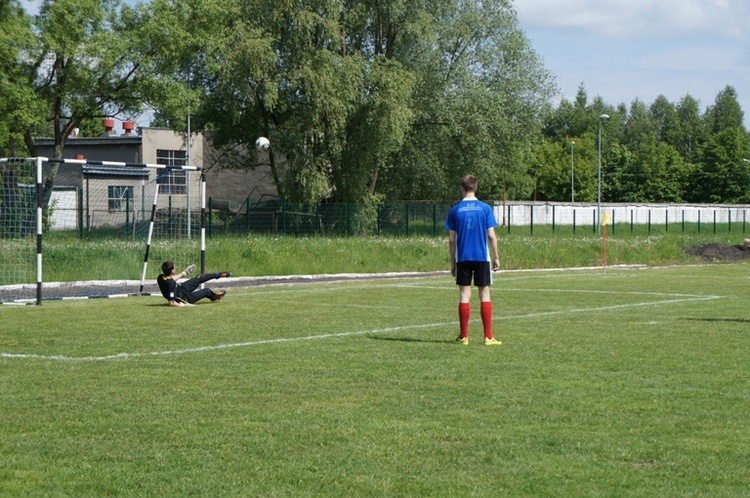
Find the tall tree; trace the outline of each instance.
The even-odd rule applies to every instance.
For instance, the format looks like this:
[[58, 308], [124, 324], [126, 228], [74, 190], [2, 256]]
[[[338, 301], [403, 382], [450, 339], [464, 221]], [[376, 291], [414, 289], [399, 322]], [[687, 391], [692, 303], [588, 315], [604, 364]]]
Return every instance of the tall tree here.
[[[142, 95], [136, 81], [140, 65], [131, 46], [130, 34], [134, 17], [132, 9], [121, 6], [118, 0], [44, 0], [34, 24], [36, 36], [33, 45], [18, 61], [25, 75], [26, 83], [44, 108], [44, 118], [55, 143], [55, 157], [61, 157], [68, 137], [73, 128], [85, 120], [100, 117], [110, 117], [137, 112], [141, 107]], [[48, 171], [45, 181], [45, 205], [49, 202], [58, 167], [53, 165]], [[28, 127], [24, 130], [27, 147], [34, 154], [35, 127]]]
[[[216, 131], [216, 142], [247, 150], [260, 133], [272, 138], [271, 170], [280, 192], [289, 200], [315, 202], [325, 199], [360, 202], [382, 197], [434, 197], [454, 194], [457, 175], [470, 169], [483, 176], [483, 192], [502, 193], [502, 184], [529, 151], [552, 88], [551, 77], [542, 67], [519, 28], [510, 3], [445, 0], [426, 4], [417, 0], [329, 0], [284, 2], [248, 0], [155, 0], [156, 10], [168, 17], [211, 5], [218, 10], [201, 24], [184, 22], [185, 39], [200, 40], [197, 44], [174, 42], [203, 62], [191, 71], [192, 88], [201, 94], [195, 121]], [[252, 155], [243, 162], [253, 166]]]
[[744, 114], [738, 100], [736, 90], [731, 86], [727, 86], [717, 94], [714, 104], [708, 108], [705, 114], [705, 119], [708, 133], [713, 134], [718, 134], [725, 130], [735, 128], [743, 128]]
[[687, 163], [696, 164], [700, 158], [700, 151], [706, 139], [706, 134], [701, 115], [699, 102], [689, 94], [684, 96], [676, 106], [675, 113], [675, 122], [674, 127], [667, 137], [667, 142], [674, 147]]
[[675, 124], [675, 118], [676, 110], [674, 105], [663, 95], [659, 95], [654, 101], [649, 108], [650, 115], [655, 127], [655, 138], [660, 141], [667, 142], [674, 132]]
[[24, 137], [24, 132], [37, 126], [43, 121], [44, 109], [28, 82], [28, 78], [19, 62], [23, 60], [24, 55], [30, 51], [34, 43], [34, 34], [31, 28], [31, 20], [16, 0], [1, 0], [0, 5], [0, 156], [24, 156], [27, 152]]
[[[445, 2], [444, 12], [435, 12], [429, 19], [434, 19], [431, 29], [423, 28], [424, 33], [436, 33], [435, 37], [420, 37], [421, 49], [414, 52], [409, 68], [414, 68], [418, 78], [414, 99], [415, 119], [403, 151], [395, 159], [394, 175], [388, 183], [391, 189], [403, 183], [415, 198], [455, 197], [457, 177], [468, 172], [473, 172], [483, 178], [482, 195], [498, 198], [504, 196], [506, 187], [511, 198], [529, 195], [534, 188], [524, 165], [540, 135], [540, 123], [555, 88], [551, 77], [518, 27], [515, 13], [507, 2], [473, 2]], [[434, 190], [427, 192], [418, 182], [427, 178], [426, 187]]]

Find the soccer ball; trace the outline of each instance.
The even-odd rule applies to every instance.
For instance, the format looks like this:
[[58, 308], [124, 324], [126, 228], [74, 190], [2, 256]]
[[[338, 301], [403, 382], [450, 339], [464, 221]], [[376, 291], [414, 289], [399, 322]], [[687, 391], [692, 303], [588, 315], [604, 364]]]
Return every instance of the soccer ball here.
[[257, 150], [262, 151], [268, 150], [270, 146], [270, 143], [268, 139], [264, 137], [259, 137], [256, 141], [255, 143]]

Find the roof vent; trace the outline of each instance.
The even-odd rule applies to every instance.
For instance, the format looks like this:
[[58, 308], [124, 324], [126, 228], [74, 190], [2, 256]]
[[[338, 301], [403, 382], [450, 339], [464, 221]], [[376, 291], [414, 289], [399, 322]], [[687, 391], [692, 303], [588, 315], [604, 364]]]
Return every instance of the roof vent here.
[[124, 131], [124, 136], [132, 136], [134, 135], [133, 131], [135, 128], [135, 123], [131, 121], [126, 121], [121, 124], [123, 125], [122, 126]]
[[102, 125], [105, 129], [104, 133], [100, 136], [105, 137], [111, 137], [116, 136], [116, 132], [114, 130], [115, 123], [113, 119], [103, 119], [102, 121]]

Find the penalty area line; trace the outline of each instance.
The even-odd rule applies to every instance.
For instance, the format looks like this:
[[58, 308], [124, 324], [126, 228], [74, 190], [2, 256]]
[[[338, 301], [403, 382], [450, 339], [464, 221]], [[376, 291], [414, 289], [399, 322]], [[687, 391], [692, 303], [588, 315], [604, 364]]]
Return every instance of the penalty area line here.
[[[308, 336], [260, 340], [172, 350], [135, 353], [123, 353], [101, 356], [76, 357], [61, 355], [49, 355], [14, 353], [0, 353], [0, 358], [73, 362], [71, 361], [89, 362], [152, 357], [178, 355], [193, 353], [207, 352], [262, 345], [328, 339], [406, 331], [457, 325], [455, 321], [424, 324], [407, 325], [395, 327], [314, 335]], [[505, 316], [493, 316], [494, 321], [535, 318], [550, 316], [617, 310], [630, 308], [652, 306], [721, 299], [721, 296], [698, 296], [684, 298], [595, 307], [533, 313]]]

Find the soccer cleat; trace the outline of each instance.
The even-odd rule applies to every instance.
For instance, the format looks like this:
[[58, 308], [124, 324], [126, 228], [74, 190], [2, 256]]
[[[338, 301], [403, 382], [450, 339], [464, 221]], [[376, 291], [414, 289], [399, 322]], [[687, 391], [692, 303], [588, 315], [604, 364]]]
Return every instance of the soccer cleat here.
[[209, 297], [211, 301], [216, 301], [220, 300], [225, 296], [226, 292], [225, 290], [222, 290], [218, 291], [214, 291], [210, 297]]
[[502, 342], [494, 338], [485, 338], [484, 341], [484, 345], [490, 346], [493, 345], [502, 345]]
[[459, 336], [455, 341], [455, 343], [464, 345], [468, 345], [469, 343], [468, 337], [461, 337]]
[[223, 278], [230, 277], [231, 275], [231, 273], [227, 271], [217, 272], [217, 278]]
[[182, 271], [183, 275], [188, 276], [193, 273], [196, 269], [196, 265], [194, 264], [190, 264], [183, 272]]

